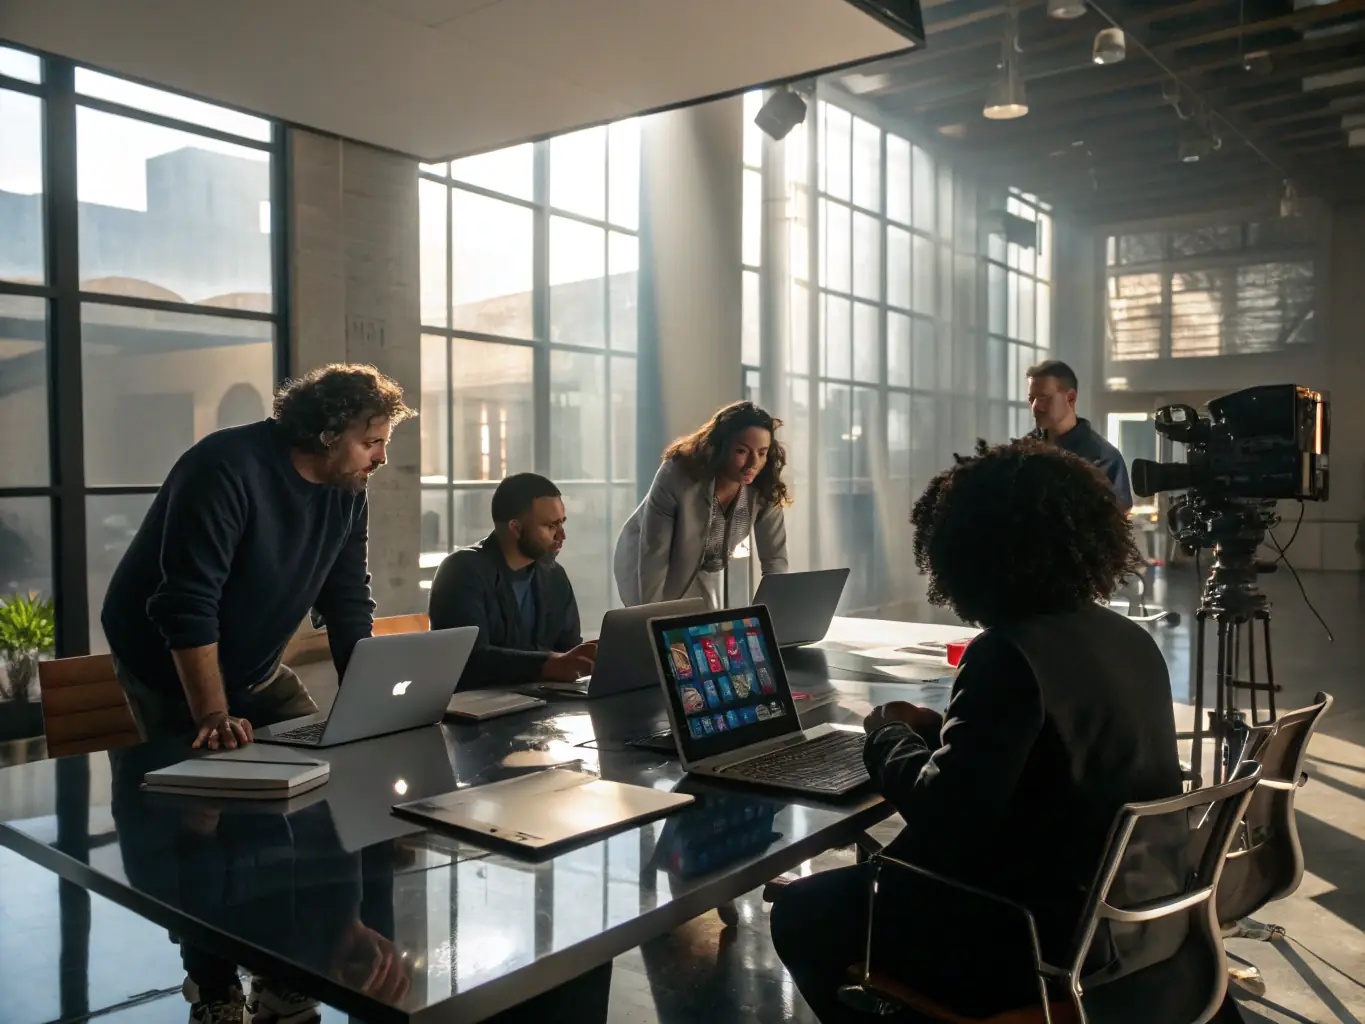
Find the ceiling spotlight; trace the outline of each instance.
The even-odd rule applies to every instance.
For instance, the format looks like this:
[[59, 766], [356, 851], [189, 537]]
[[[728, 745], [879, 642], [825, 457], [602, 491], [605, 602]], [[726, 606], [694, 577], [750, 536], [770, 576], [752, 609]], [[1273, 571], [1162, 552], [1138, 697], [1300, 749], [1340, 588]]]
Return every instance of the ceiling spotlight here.
[[999, 75], [989, 88], [983, 113], [986, 118], [996, 120], [1014, 119], [1025, 116], [1029, 112], [1021, 66], [1021, 54], [1018, 41], [1017, 10], [1012, 3], [1007, 11], [1000, 69]]
[[1126, 39], [1122, 29], [1115, 27], [1111, 27], [1102, 30], [1096, 34], [1093, 46], [1092, 59], [1095, 64], [1106, 65], [1120, 62], [1126, 57]]
[[1269, 74], [1273, 69], [1273, 63], [1269, 51], [1263, 50], [1247, 54], [1243, 57], [1242, 66], [1245, 71], [1251, 74], [1262, 76]]
[[766, 134], [776, 140], [784, 139], [795, 126], [802, 123], [805, 119], [807, 108], [805, 101], [796, 93], [788, 89], [779, 89], [765, 101], [754, 118], [754, 123]]
[[1196, 163], [1211, 156], [1221, 148], [1222, 140], [1217, 135], [1201, 130], [1190, 135], [1181, 142], [1178, 153], [1180, 161], [1186, 163]]
[[1082, 0], [1048, 0], [1048, 16], [1060, 20], [1069, 20], [1081, 17], [1086, 13], [1086, 3]]

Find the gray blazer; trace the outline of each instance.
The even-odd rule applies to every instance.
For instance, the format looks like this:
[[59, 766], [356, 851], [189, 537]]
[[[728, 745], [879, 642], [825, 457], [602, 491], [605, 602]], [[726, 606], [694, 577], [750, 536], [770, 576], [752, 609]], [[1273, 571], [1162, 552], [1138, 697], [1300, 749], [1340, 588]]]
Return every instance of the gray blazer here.
[[[614, 575], [622, 601], [628, 606], [679, 599], [688, 592], [702, 567], [714, 504], [714, 480], [696, 480], [676, 459], [662, 462], [648, 493], [623, 528], [617, 542], [614, 559]], [[753, 513], [752, 528], [763, 573], [787, 572], [786, 533], [782, 508], [764, 503], [752, 485], [747, 495]]]

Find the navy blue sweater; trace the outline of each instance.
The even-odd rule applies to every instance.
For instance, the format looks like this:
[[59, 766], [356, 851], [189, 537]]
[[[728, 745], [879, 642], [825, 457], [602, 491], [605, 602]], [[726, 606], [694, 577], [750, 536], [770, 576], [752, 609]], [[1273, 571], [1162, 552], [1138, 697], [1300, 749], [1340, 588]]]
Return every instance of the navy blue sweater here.
[[230, 693], [258, 684], [271, 676], [289, 639], [311, 607], [325, 616], [333, 657], [340, 674], [357, 640], [371, 635], [374, 609], [367, 570], [368, 507], [365, 493], [308, 482], [294, 468], [286, 442], [272, 419], [214, 432], [190, 448], [175, 464], [112, 578], [100, 618], [113, 655], [150, 689], [182, 693], [170, 651], [217, 644], [225, 689]]

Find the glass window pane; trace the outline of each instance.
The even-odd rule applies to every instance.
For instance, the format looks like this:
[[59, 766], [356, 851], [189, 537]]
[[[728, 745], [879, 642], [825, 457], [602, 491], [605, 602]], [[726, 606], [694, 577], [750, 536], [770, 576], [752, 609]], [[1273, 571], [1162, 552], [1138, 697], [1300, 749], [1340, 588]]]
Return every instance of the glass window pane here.
[[[11, 595], [35, 592], [45, 599], [53, 596], [51, 537], [52, 513], [50, 499], [43, 497], [0, 497], [0, 600], [8, 599]], [[7, 685], [8, 681], [4, 676], [4, 661], [0, 658], [0, 679]]]
[[638, 291], [639, 241], [635, 236], [611, 232], [608, 239], [609, 298], [610, 304], [610, 345], [616, 351], [635, 351], [637, 347], [638, 325]]
[[108, 648], [100, 623], [100, 615], [108, 585], [114, 571], [146, 515], [154, 498], [154, 494], [91, 494], [86, 499], [87, 577], [90, 651], [95, 654], [108, 653]]
[[50, 479], [48, 424], [48, 394], [46, 300], [33, 297], [0, 294], [0, 436], [23, 441], [7, 446], [5, 458], [0, 460], [0, 487], [46, 486]]
[[825, 376], [841, 379], [849, 379], [851, 375], [851, 311], [849, 299], [834, 295], [821, 295], [824, 325], [823, 338], [823, 372]]
[[36, 97], [7, 90], [0, 90], [0, 199], [0, 278], [30, 283], [42, 283], [45, 278], [44, 255], [42, 102]]
[[204, 435], [218, 429], [266, 417], [275, 380], [272, 324], [265, 322], [97, 304], [82, 305], [82, 371], [84, 380], [100, 384], [84, 389], [84, 431], [86, 482], [94, 486], [159, 485], [180, 455]]
[[611, 473], [612, 479], [618, 481], [634, 481], [636, 477], [636, 439], [638, 430], [637, 407], [637, 364], [634, 358], [617, 356], [610, 361], [611, 383], [610, 389], [612, 414], [611, 427], [612, 460]]
[[428, 582], [444, 557], [453, 549], [450, 540], [450, 519], [448, 510], [449, 492], [446, 488], [426, 488], [421, 491], [420, 505], [421, 511], [419, 567], [429, 571], [423, 574]]
[[[852, 469], [851, 434], [852, 423], [851, 390], [848, 385], [827, 383], [821, 383], [820, 388], [820, 429], [822, 440], [821, 448], [823, 477], [830, 492], [847, 492]], [[833, 517], [823, 514], [819, 517], [825, 521]]]
[[454, 477], [456, 482], [497, 481], [512, 473], [534, 469], [533, 446], [534, 433], [533, 352], [531, 348], [455, 338], [452, 351], [451, 384], [451, 416]]
[[829, 195], [847, 201], [851, 198], [851, 114], [827, 103], [822, 106], [825, 112], [824, 137], [824, 157], [825, 171], [822, 189]]
[[82, 107], [77, 112], [80, 276], [82, 290], [261, 311], [273, 309], [270, 221], [270, 168], [269, 153]]
[[914, 309], [931, 315], [935, 313], [934, 305], [936, 292], [935, 281], [935, 246], [931, 240], [920, 235], [913, 235], [912, 288], [912, 305]]
[[1019, 338], [1019, 302], [1020, 278], [1017, 272], [1009, 269], [1006, 276], [1006, 333], [1009, 338]]
[[1052, 348], [1051, 325], [1051, 315], [1052, 309], [1051, 286], [1039, 283], [1037, 287], [1037, 327], [1036, 340], [1039, 347], [1046, 350]]
[[454, 508], [451, 523], [450, 549], [476, 545], [491, 532], [493, 525], [491, 511], [492, 487], [464, 489], [459, 487], [452, 492]]
[[859, 297], [874, 300], [881, 298], [881, 272], [880, 259], [881, 223], [878, 219], [856, 211], [853, 215], [853, 293]]
[[742, 261], [745, 265], [756, 267], [761, 266], [762, 244], [762, 218], [763, 214], [762, 191], [762, 177], [760, 172], [746, 169], [743, 173], [742, 224], [742, 244], [741, 249]]
[[954, 216], [954, 177], [951, 169], [947, 164], [939, 166], [938, 189], [937, 232], [940, 240], [952, 239]]
[[444, 185], [423, 179], [419, 181], [419, 219], [420, 319], [422, 324], [441, 327], [448, 326], [447, 262], [448, 248], [447, 204], [449, 189]]
[[607, 127], [600, 126], [554, 137], [550, 142], [550, 202], [553, 207], [598, 220], [606, 219], [606, 157]]
[[810, 294], [807, 288], [800, 284], [793, 283], [790, 290], [790, 332], [788, 354], [788, 368], [791, 373], [807, 374], [811, 372], [810, 362], [811, 354]]
[[881, 209], [881, 134], [880, 129], [856, 116], [853, 120], [853, 146], [852, 193], [854, 205], [876, 211]]
[[913, 323], [912, 374], [912, 382], [914, 387], [921, 390], [936, 390], [938, 383], [936, 368], [936, 344], [935, 325], [930, 321], [916, 318]]
[[933, 158], [924, 150], [918, 146], [913, 146], [912, 173], [913, 221], [915, 227], [931, 232], [935, 229], [936, 187]]
[[531, 209], [457, 189], [452, 192], [453, 244], [453, 328], [509, 337], [529, 338], [533, 336], [532, 292], [533, 286], [533, 217]]
[[561, 217], [551, 217], [549, 232], [550, 341], [603, 348], [606, 342], [605, 304], [606, 266], [606, 233], [603, 229]]
[[420, 402], [418, 424], [420, 439], [420, 477], [423, 484], [448, 483], [449, 471], [449, 364], [448, 341], [444, 336], [423, 335], [421, 339], [420, 368]]
[[840, 204], [822, 200], [821, 205], [822, 232], [824, 241], [820, 252], [825, 262], [822, 284], [828, 288], [846, 293], [851, 290], [851, 212], [849, 208]]
[[633, 118], [612, 124], [609, 128], [609, 220], [615, 225], [631, 230], [638, 229], [640, 193], [640, 121]]
[[105, 100], [261, 142], [270, 142], [272, 135], [272, 126], [269, 120], [85, 68], [77, 67], [75, 71], [75, 89], [78, 94]]
[[880, 334], [879, 330], [880, 308], [866, 303], [854, 302], [853, 307], [853, 379], [864, 382], [877, 383], [880, 379]]
[[911, 233], [888, 224], [887, 231], [887, 300], [889, 304], [903, 308], [909, 308], [911, 303]]
[[562, 485], [565, 481], [604, 480], [607, 473], [607, 448], [605, 358], [598, 355], [557, 350], [550, 354], [550, 427], [551, 443], [550, 476]]
[[1005, 280], [1006, 270], [997, 264], [990, 263], [987, 270], [987, 284], [988, 332], [995, 334], [1004, 334], [1006, 329], [1006, 295]]
[[1037, 254], [1037, 275], [1042, 280], [1051, 280], [1053, 267], [1052, 222], [1051, 216], [1044, 214], [1040, 214], [1038, 220], [1038, 236], [1039, 242]]
[[759, 311], [760, 295], [760, 280], [758, 272], [745, 270], [742, 274], [741, 361], [745, 366], [759, 366], [761, 360]]
[[526, 143], [452, 161], [450, 165], [450, 174], [456, 180], [489, 190], [529, 201], [534, 199], [534, 144]]
[[901, 137], [887, 133], [887, 216], [891, 219], [907, 225], [911, 222], [911, 144]]
[[756, 125], [754, 120], [762, 106], [764, 101], [764, 90], [756, 89], [743, 94], [743, 162], [746, 166], [758, 168], [762, 166], [762, 130]]
[[909, 317], [895, 312], [889, 312], [887, 320], [888, 350], [888, 384], [894, 387], [909, 387], [911, 383], [911, 321]]
[[1004, 398], [1007, 394], [1008, 351], [1009, 345], [1002, 339], [990, 336], [987, 340], [986, 356], [987, 364], [987, 396], [991, 398]]
[[554, 477], [562, 490], [567, 520], [565, 525], [566, 541], [557, 560], [570, 578], [578, 605], [584, 635], [595, 635], [600, 628], [601, 621], [609, 605], [609, 594], [615, 590], [611, 569], [615, 538], [610, 529], [612, 520], [609, 506], [609, 488], [603, 485], [565, 485], [562, 477]]
[[1017, 337], [1022, 341], [1031, 343], [1035, 340], [1036, 318], [1035, 293], [1036, 283], [1030, 279], [1026, 278], [1019, 278], [1019, 299], [1018, 332]]
[[35, 54], [0, 45], [0, 74], [13, 78], [33, 83], [40, 83], [42, 74], [42, 59]]

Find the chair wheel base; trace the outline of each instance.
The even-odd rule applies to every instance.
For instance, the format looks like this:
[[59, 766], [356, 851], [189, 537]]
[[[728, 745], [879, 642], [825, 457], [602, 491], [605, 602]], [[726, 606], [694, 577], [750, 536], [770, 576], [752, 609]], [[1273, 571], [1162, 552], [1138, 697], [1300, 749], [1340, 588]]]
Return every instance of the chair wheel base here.
[[1230, 985], [1246, 993], [1255, 998], [1260, 998], [1265, 995], [1267, 988], [1266, 983], [1258, 968], [1251, 966], [1245, 967], [1229, 967], [1228, 973]]

